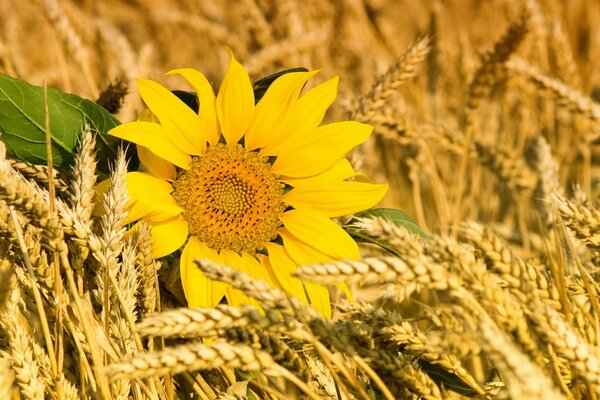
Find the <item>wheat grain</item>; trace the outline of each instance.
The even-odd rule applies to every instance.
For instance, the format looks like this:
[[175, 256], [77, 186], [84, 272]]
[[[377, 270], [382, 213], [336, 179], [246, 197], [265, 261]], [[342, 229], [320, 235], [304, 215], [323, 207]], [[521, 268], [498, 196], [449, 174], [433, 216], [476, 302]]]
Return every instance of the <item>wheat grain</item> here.
[[[24, 161], [8, 160], [12, 168], [17, 171], [24, 176], [34, 180], [39, 183], [48, 184], [48, 170], [46, 166], [40, 165], [31, 164]], [[59, 191], [64, 192], [67, 187], [63, 179], [59, 176], [59, 172], [57, 170], [53, 170], [53, 176], [56, 187]]]
[[600, 212], [594, 208], [590, 207], [575, 199], [569, 200], [559, 194], [555, 194], [552, 199], [558, 208], [560, 215], [568, 228], [581, 240], [588, 246], [595, 249], [600, 247]]
[[305, 361], [299, 356], [298, 352], [293, 349], [283, 341], [268, 333], [257, 330], [249, 330], [242, 328], [232, 328], [226, 330], [223, 336], [229, 342], [246, 344], [266, 352], [272, 356], [274, 361], [296, 375], [305, 382], [309, 380], [310, 374]]
[[160, 263], [154, 260], [152, 256], [152, 240], [150, 230], [146, 223], [140, 221], [135, 232], [137, 251], [136, 265], [140, 276], [139, 299], [141, 306], [142, 313], [146, 315], [154, 313], [157, 308], [157, 272], [160, 267]]
[[214, 308], [198, 309], [181, 309], [168, 311], [146, 319], [139, 323], [136, 328], [142, 335], [163, 336], [168, 337], [172, 336], [185, 337], [207, 337], [217, 335], [219, 331], [236, 327], [253, 327], [261, 329], [281, 329], [286, 327], [285, 321], [272, 311], [267, 310], [264, 316], [255, 308], [251, 306], [235, 307], [224, 305], [218, 305]]
[[15, 374], [15, 380], [19, 387], [21, 395], [27, 399], [43, 399], [49, 382], [43, 378], [43, 375], [40, 370], [41, 366], [35, 357], [32, 348], [33, 340], [25, 328], [25, 324], [18, 319], [23, 317], [18, 307], [20, 299], [19, 289], [12, 289], [11, 296], [7, 309], [2, 312], [2, 317], [1, 321], [3, 329], [8, 336], [10, 342], [9, 353], [11, 366]]
[[[556, 79], [549, 77], [536, 68], [530, 65], [524, 60], [517, 58], [512, 58], [506, 65], [508, 69], [512, 72], [526, 77], [536, 85], [542, 89], [551, 91], [558, 97], [562, 104], [568, 107], [572, 110], [585, 116], [596, 123], [600, 122], [600, 107], [594, 101], [577, 90]], [[598, 134], [586, 136], [586, 140], [593, 141], [598, 137]]]
[[236, 289], [240, 290], [250, 297], [259, 301], [263, 306], [279, 310], [308, 319], [319, 318], [317, 312], [312, 308], [303, 304], [297, 299], [289, 295], [282, 290], [273, 288], [265, 282], [261, 280], [254, 280], [244, 273], [216, 263], [207, 259], [205, 260], [196, 260], [196, 263], [208, 278], [221, 281], [229, 284]]
[[456, 277], [450, 275], [437, 265], [433, 264], [423, 264], [414, 266], [397, 257], [369, 257], [361, 260], [342, 260], [302, 267], [293, 274], [299, 278], [322, 284], [332, 284], [344, 281], [359, 281], [366, 284], [373, 283], [393, 282], [407, 284], [415, 281], [436, 290], [446, 290], [450, 288], [456, 288], [460, 286], [460, 280]]
[[225, 343], [216, 343], [209, 345], [195, 343], [165, 349], [161, 352], [141, 354], [119, 363], [113, 363], [106, 367], [106, 374], [111, 380], [128, 378], [128, 379], [149, 377], [159, 375], [172, 374], [201, 369], [230, 368], [238, 368], [246, 370], [258, 370], [267, 371], [275, 365], [272, 358], [266, 352], [258, 351], [249, 346], [239, 345], [233, 345]]
[[10, 164], [5, 157], [6, 153], [5, 145], [0, 142], [0, 198], [27, 217], [33, 225], [38, 227], [44, 231], [44, 237], [48, 242], [49, 246], [63, 252], [66, 244], [62, 241], [64, 234], [56, 213], [51, 212], [46, 198], [47, 192], [43, 195], [40, 188], [37, 190], [11, 169]]
[[521, 398], [534, 399], [563, 399], [565, 398], [555, 387], [550, 379], [537, 364], [532, 363], [526, 356], [519, 351], [504, 333], [488, 319], [482, 319], [478, 321], [485, 352], [495, 363], [501, 371], [506, 381], [508, 391], [511, 397], [517, 399]]
[[528, 304], [529, 311], [529, 318], [535, 322], [534, 327], [536, 331], [542, 339], [553, 346], [559, 354], [566, 358], [570, 363], [575, 372], [587, 380], [592, 387], [594, 391], [598, 391], [600, 380], [600, 354], [597, 348], [591, 345], [577, 334], [572, 326], [563, 318], [565, 317], [552, 308], [538, 301], [533, 301]]
[[393, 96], [404, 83], [414, 77], [417, 72], [417, 68], [426, 58], [429, 53], [429, 37], [423, 37], [410, 46], [406, 51], [386, 72], [369, 91], [366, 95], [361, 98], [357, 108], [353, 113], [356, 119], [365, 122], [369, 122], [377, 116], [385, 103]]

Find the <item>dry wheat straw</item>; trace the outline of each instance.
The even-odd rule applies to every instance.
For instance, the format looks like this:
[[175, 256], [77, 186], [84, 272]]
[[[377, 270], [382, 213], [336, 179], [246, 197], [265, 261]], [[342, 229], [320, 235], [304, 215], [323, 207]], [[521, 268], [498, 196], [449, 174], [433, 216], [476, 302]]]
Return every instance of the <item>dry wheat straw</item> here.
[[179, 11], [174, 10], [170, 8], [154, 8], [155, 17], [158, 21], [166, 23], [173, 23], [182, 24], [192, 29], [206, 38], [220, 44], [233, 45], [235, 42], [237, 34], [227, 28], [224, 24], [210, 20], [206, 18], [196, 15], [192, 15]]
[[251, 33], [260, 47], [263, 47], [273, 42], [274, 38], [272, 26], [269, 23], [260, 7], [255, 0], [242, 0], [244, 10], [247, 14], [246, 18], [244, 18], [244, 22], [247, 24], [247, 28]]
[[[142, 350], [141, 341], [132, 333], [133, 323], [137, 320], [136, 299], [138, 283], [138, 275], [134, 263], [136, 257], [135, 252], [135, 248], [132, 242], [132, 239], [130, 235], [127, 239], [122, 251], [120, 267], [117, 277], [113, 280], [111, 278], [110, 302], [113, 306], [108, 310], [110, 322], [110, 335], [115, 346], [119, 348], [119, 353], [123, 355], [130, 356], [134, 354], [136, 350]], [[128, 398], [131, 388], [131, 383], [127, 380], [117, 380], [113, 382], [113, 395], [122, 398]], [[139, 345], [135, 346], [137, 338]], [[110, 270], [107, 274], [111, 274]]]
[[267, 353], [254, 349], [250, 346], [238, 345], [233, 345], [226, 343], [216, 343], [209, 345], [198, 343], [194, 343], [170, 348], [154, 353], [140, 354], [130, 359], [117, 363], [113, 363], [106, 367], [106, 374], [111, 380], [124, 379], [144, 378], [159, 375], [172, 374], [201, 369], [230, 368], [238, 368], [246, 370], [259, 370], [266, 372], [275, 365], [272, 358]]
[[[493, 50], [483, 55], [479, 69], [475, 73], [469, 87], [469, 92], [465, 114], [466, 131], [463, 146], [463, 152], [456, 177], [457, 181], [454, 194], [455, 204], [452, 223], [455, 224], [460, 216], [462, 211], [463, 192], [466, 179], [465, 175], [469, 158], [469, 153], [475, 137], [475, 125], [476, 114], [482, 100], [490, 94], [494, 86], [501, 78], [502, 66], [516, 50], [525, 37], [528, 31], [528, 14], [524, 13], [519, 19], [510, 24], [506, 32], [495, 44]], [[489, 157], [494, 159], [497, 152], [489, 151]]]
[[307, 32], [297, 37], [289, 38], [277, 41], [263, 48], [249, 57], [244, 64], [250, 74], [256, 74], [262, 71], [268, 66], [279, 60], [284, 60], [292, 54], [310, 50], [318, 46], [328, 39], [328, 29], [318, 29], [318, 30]]
[[65, 12], [58, 0], [37, 0], [42, 6], [51, 25], [60, 38], [66, 43], [69, 50], [80, 65], [83, 71], [83, 75], [90, 90], [93, 98], [98, 98], [99, 90], [94, 79], [90, 63], [91, 59], [88, 49], [84, 44], [83, 40], [73, 26], [68, 16]]
[[[536, 180], [534, 175], [525, 162], [522, 157], [515, 156], [514, 150], [497, 146], [492, 146], [475, 139], [473, 139], [467, 152], [469, 159], [476, 161], [487, 168], [498, 177], [501, 184], [514, 190], [521, 192], [526, 196], [530, 196], [535, 188]], [[465, 152], [466, 139], [460, 133], [452, 131], [443, 126], [427, 124], [419, 129], [419, 132], [423, 132], [429, 136], [439, 145], [455, 154], [463, 156]]]

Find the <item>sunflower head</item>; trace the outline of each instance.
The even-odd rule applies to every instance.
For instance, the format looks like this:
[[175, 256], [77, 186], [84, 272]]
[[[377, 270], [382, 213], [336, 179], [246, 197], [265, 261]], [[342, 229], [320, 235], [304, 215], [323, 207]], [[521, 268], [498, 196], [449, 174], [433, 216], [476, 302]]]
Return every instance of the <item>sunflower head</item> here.
[[[231, 61], [217, 95], [201, 72], [187, 68], [168, 72], [184, 77], [196, 91], [199, 107], [196, 113], [170, 91], [154, 81], [142, 79], [137, 81], [140, 94], [154, 117], [148, 119], [125, 123], [113, 129], [109, 134], [136, 143], [140, 162], [140, 171], [128, 173], [128, 224], [142, 220], [150, 226], [154, 257], [162, 257], [182, 247], [180, 269], [183, 288], [190, 307], [214, 306], [225, 297], [229, 304], [237, 305], [251, 301], [242, 294], [222, 283], [209, 281], [192, 262], [196, 258], [207, 258], [243, 271], [276, 287], [282, 288], [306, 303], [313, 305], [326, 315], [330, 313], [328, 290], [318, 285], [304, 282], [291, 276], [298, 265], [316, 263], [343, 258], [355, 259], [360, 256], [357, 245], [332, 218], [366, 209], [379, 202], [387, 191], [387, 185], [359, 182], [352, 179], [356, 174], [346, 157], [347, 152], [368, 138], [372, 130], [371, 126], [352, 121], [321, 125], [321, 121], [336, 95], [338, 78], [333, 78], [300, 95], [303, 86], [317, 71], [286, 73], [274, 81], [257, 104], [248, 74], [230, 53]], [[102, 182], [97, 191], [104, 191], [110, 182]]]

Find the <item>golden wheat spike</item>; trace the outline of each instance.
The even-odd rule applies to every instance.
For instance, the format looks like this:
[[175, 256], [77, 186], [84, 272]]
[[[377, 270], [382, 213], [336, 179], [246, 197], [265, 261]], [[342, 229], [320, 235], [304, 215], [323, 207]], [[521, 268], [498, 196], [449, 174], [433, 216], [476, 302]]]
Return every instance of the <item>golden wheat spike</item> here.
[[[302, 352], [294, 349], [283, 340], [281, 340], [269, 333], [259, 330], [240, 328], [227, 329], [222, 336], [229, 342], [244, 344], [259, 348], [272, 356], [274, 361], [296, 375], [302, 380], [307, 381], [310, 379], [310, 373], [307, 367], [306, 361], [301, 357]], [[296, 342], [291, 342], [295, 347], [299, 347], [300, 343]]]
[[570, 200], [559, 194], [555, 194], [552, 198], [558, 209], [560, 215], [568, 229], [574, 233], [576, 237], [584, 242], [588, 246], [595, 249], [600, 248], [600, 211], [586, 203], [576, 199]]
[[355, 118], [361, 121], [366, 122], [376, 119], [384, 105], [398, 90], [404, 83], [412, 78], [416, 75], [418, 66], [424, 61], [429, 53], [429, 38], [426, 36], [413, 43], [397, 61], [389, 67], [387, 71], [359, 101], [357, 109], [354, 112]]
[[[562, 104], [568, 107], [575, 112], [583, 115], [596, 123], [600, 123], [600, 106], [591, 99], [572, 87], [558, 80], [548, 76], [535, 67], [531, 65], [525, 60], [515, 57], [506, 63], [506, 67], [512, 72], [525, 77], [530, 80], [537, 86], [542, 89], [551, 91], [560, 100]], [[593, 141], [598, 138], [598, 134], [587, 135], [586, 140]]]
[[214, 262], [210, 260], [206, 259], [204, 260], [196, 260], [196, 263], [208, 278], [221, 281], [229, 284], [253, 298], [259, 301], [263, 306], [283, 311], [309, 319], [319, 318], [318, 313], [311, 307], [304, 305], [297, 299], [289, 295], [282, 290], [271, 287], [265, 282], [261, 280], [255, 280], [244, 273]]
[[566, 399], [555, 386], [551, 379], [547, 376], [539, 364], [535, 364], [517, 348], [507, 335], [488, 319], [480, 319], [478, 322], [481, 335], [481, 341], [485, 352], [491, 358], [501, 371], [505, 380], [508, 393], [512, 399], [524, 398], [541, 400], [544, 399]]
[[160, 336], [169, 337], [173, 336], [184, 337], [204, 337], [215, 336], [219, 331], [239, 327], [252, 327], [260, 329], [268, 328], [275, 329], [285, 327], [285, 322], [274, 312], [267, 310], [264, 316], [253, 306], [247, 305], [240, 307], [234, 307], [226, 305], [218, 305], [213, 308], [191, 309], [184, 308], [168, 311], [145, 319], [137, 325], [136, 329], [144, 336]]
[[109, 364], [106, 368], [106, 373], [110, 380], [144, 378], [169, 374], [174, 374], [201, 369], [236, 368], [247, 370], [260, 370], [266, 372], [275, 365], [273, 359], [265, 352], [243, 345], [234, 345], [226, 343], [216, 343], [210, 344], [192, 343], [175, 347], [167, 348], [159, 352], [141, 354], [120, 362]]
[[540, 337], [547, 343], [553, 346], [558, 354], [566, 358], [569, 362], [574, 372], [586, 380], [586, 381], [596, 393], [600, 390], [600, 351], [598, 347], [589, 343], [577, 333], [572, 325], [568, 323], [563, 314], [561, 314], [553, 308], [539, 301], [533, 301], [528, 303], [529, 313], [529, 318], [534, 322], [533, 327]]
[[436, 290], [446, 290], [450, 288], [460, 287], [460, 281], [456, 276], [450, 275], [439, 266], [432, 263], [423, 263], [414, 265], [397, 257], [368, 257], [360, 260], [343, 260], [301, 267], [293, 274], [299, 278], [322, 284], [332, 284], [344, 281], [358, 281], [365, 284], [390, 282], [403, 283], [417, 282], [428, 286]]

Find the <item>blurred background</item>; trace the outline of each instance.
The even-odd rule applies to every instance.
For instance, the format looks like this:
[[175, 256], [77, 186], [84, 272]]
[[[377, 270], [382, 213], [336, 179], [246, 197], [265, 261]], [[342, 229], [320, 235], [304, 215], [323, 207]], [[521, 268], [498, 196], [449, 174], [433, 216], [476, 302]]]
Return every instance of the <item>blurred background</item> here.
[[[402, 209], [417, 220], [424, 229], [445, 231], [463, 219], [476, 219], [488, 223], [525, 248], [533, 246], [545, 204], [539, 202], [545, 174], [556, 175], [565, 191], [578, 184], [589, 194], [595, 194], [597, 183], [596, 163], [597, 109], [592, 99], [600, 95], [599, 79], [600, 31], [600, 2], [591, 0], [487, 1], [455, 0], [418, 1], [386, 0], [239, 0], [128, 0], [40, 0], [32, 1], [0, 0], [0, 72], [95, 99], [108, 85], [122, 79], [129, 91], [117, 116], [122, 121], [132, 120], [143, 107], [135, 86], [135, 77], [156, 79], [173, 89], [188, 89], [181, 80], [164, 76], [172, 68], [193, 67], [203, 71], [217, 90], [229, 59], [224, 46], [229, 46], [254, 79], [285, 69], [300, 66], [323, 70], [309, 85], [340, 75], [339, 95], [326, 120], [354, 118], [375, 125], [374, 137], [353, 155], [355, 165], [377, 182], [389, 181], [391, 189], [383, 204]], [[540, 139], [547, 145], [560, 170], [539, 161]], [[430, 40], [414, 47], [408, 75], [402, 55], [425, 36]], [[388, 86], [376, 86], [388, 72]], [[560, 86], [553, 87], [543, 77]]]

